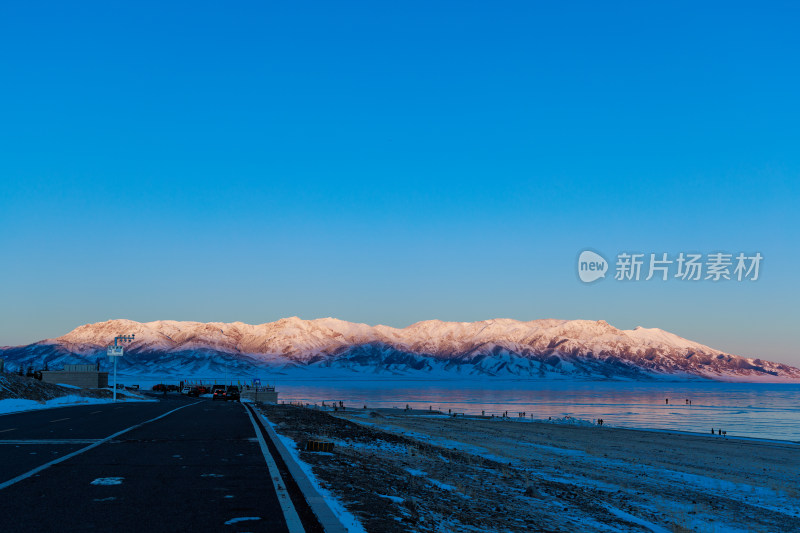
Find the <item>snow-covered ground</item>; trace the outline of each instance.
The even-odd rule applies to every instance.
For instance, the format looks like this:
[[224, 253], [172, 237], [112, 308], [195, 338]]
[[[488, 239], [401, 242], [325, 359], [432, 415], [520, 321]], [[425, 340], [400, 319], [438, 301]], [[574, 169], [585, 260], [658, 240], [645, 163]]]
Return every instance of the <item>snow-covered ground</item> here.
[[446, 531], [528, 531], [532, 530], [575, 531], [800, 531], [800, 465], [797, 444], [612, 428], [592, 425], [436, 416], [356, 409], [332, 412], [286, 405], [261, 407], [287, 445], [295, 450], [310, 438], [334, 442], [334, 453], [295, 452], [318, 482], [362, 522], [367, 530], [429, 532]]
[[800, 529], [800, 462], [795, 461], [800, 445], [786, 442], [761, 442], [694, 435], [684, 435], [558, 424], [538, 424], [509, 420], [445, 419], [441, 417], [391, 416], [375, 419], [363, 413], [340, 412], [336, 415], [376, 428], [502, 462], [527, 474], [533, 480], [547, 480], [602, 494], [603, 506], [611, 513], [627, 522], [638, 524], [653, 531], [670, 531], [677, 527], [699, 531], [718, 530], [735, 531]]

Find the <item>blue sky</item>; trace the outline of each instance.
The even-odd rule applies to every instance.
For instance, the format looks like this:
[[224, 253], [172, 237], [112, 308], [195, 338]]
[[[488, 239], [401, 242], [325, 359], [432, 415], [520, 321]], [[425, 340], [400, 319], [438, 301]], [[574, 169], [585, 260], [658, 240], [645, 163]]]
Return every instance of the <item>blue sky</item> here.
[[[225, 3], [87, 2], [81, 4], [5, 2], [0, 8], [1, 119], [0, 124], [0, 345], [21, 344], [64, 333], [81, 324], [114, 318], [265, 322], [288, 316], [325, 317], [402, 326], [427, 318], [468, 321], [498, 317], [604, 319], [618, 327], [659, 327], [730, 352], [800, 364], [797, 346], [800, 171], [800, 42], [795, 4], [678, 3], [669, 5], [433, 2], [373, 3], [367, 2]], [[588, 286], [577, 281], [575, 260], [583, 248], [594, 248], [612, 259], [618, 251], [763, 253], [761, 280], [752, 283], [600, 282]]]

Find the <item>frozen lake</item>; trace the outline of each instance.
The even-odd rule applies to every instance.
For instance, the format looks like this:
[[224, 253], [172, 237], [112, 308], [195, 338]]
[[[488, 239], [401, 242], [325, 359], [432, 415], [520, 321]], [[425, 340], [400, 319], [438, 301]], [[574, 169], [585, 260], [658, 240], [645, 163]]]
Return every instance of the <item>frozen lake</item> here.
[[[313, 403], [343, 401], [347, 407], [392, 407], [405, 408], [406, 404], [415, 409], [438, 409], [444, 412], [500, 414], [507, 410], [512, 418], [520, 411], [539, 419], [559, 418], [567, 415], [588, 420], [604, 419], [606, 424], [623, 427], [685, 431], [711, 434], [711, 428], [722, 428], [731, 436], [800, 441], [800, 384], [778, 384], [703, 382], [555, 381], [487, 379], [441, 380], [364, 379], [361, 375], [355, 379], [292, 379], [274, 376], [262, 376], [262, 383], [276, 384], [280, 400]], [[138, 383], [147, 388], [161, 380], [157, 378], [119, 376], [122, 383]], [[244, 383], [251, 380], [230, 376], [229, 381]], [[173, 378], [167, 381], [177, 383], [180, 379]], [[224, 378], [218, 375], [217, 382], [222, 383]], [[211, 379], [204, 379], [205, 383], [215, 382]], [[691, 406], [686, 404], [687, 399], [693, 401]]]
[[695, 432], [711, 434], [711, 428], [722, 428], [731, 436], [743, 436], [760, 438], [800, 441], [800, 384], [771, 384], [696, 382], [645, 383], [639, 382], [555, 382], [492, 380], [480, 381], [305, 381], [279, 380], [277, 386], [281, 400], [313, 403], [339, 401], [353, 407], [392, 407], [405, 408], [406, 404], [415, 409], [438, 409], [444, 412], [500, 414], [507, 411], [512, 418], [521, 412], [541, 418], [570, 416], [590, 420], [601, 418], [609, 425]]

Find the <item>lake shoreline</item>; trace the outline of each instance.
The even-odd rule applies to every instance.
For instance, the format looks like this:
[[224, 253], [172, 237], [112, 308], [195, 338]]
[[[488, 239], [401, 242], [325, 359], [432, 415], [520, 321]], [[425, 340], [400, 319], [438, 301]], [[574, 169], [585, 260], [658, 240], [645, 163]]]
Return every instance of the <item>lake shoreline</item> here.
[[[551, 425], [564, 425], [568, 426], [575, 425], [557, 420], [532, 419], [511, 417], [504, 418], [469, 414], [458, 414], [454, 417], [445, 413], [432, 414], [422, 411], [403, 413], [404, 409], [384, 408], [369, 408], [365, 411], [381, 413], [386, 412], [393, 415], [404, 414], [411, 416], [423, 416], [437, 418], [454, 418], [470, 420], [495, 420], [515, 423]], [[753, 437], [738, 435], [728, 435], [722, 436], [690, 431], [641, 427], [633, 427], [604, 424], [601, 429], [606, 430], [614, 429], [621, 430], [638, 431], [691, 436], [710, 437], [715, 439], [751, 441], [769, 444], [784, 444], [800, 446], [800, 441], [794, 441], [786, 439], [774, 439]], [[591, 421], [575, 419], [582, 423], [584, 427], [597, 425], [596, 420]], [[336, 412], [331, 408], [325, 408], [328, 412], [347, 415], [342, 411]], [[359, 409], [354, 410], [351, 407], [351, 413]], [[364, 411], [363, 407], [360, 411]]]

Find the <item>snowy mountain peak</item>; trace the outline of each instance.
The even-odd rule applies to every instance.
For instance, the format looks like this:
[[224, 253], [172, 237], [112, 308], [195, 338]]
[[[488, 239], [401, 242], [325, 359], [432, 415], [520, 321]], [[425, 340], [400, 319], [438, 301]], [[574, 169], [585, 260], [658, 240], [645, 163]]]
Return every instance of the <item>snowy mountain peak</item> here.
[[83, 325], [60, 337], [23, 347], [5, 348], [0, 355], [9, 360], [39, 365], [45, 357], [51, 363], [94, 360], [118, 334], [135, 334], [135, 340], [126, 347], [126, 364], [143, 364], [155, 372], [169, 364], [185, 369], [190, 359], [193, 365], [235, 364], [259, 368], [303, 368], [307, 370], [368, 372], [376, 374], [432, 375], [444, 372], [462, 375], [500, 375], [547, 378], [555, 377], [614, 378], [648, 379], [657, 376], [692, 376], [725, 379], [774, 380], [800, 379], [800, 370], [786, 365], [727, 354], [660, 329], [637, 327], [632, 330], [619, 330], [605, 321], [544, 319], [525, 322], [506, 318], [469, 322], [421, 321], [404, 328], [348, 322], [331, 317], [312, 320], [289, 317], [274, 322], [254, 325], [242, 323], [209, 323], [162, 320], [143, 323], [122, 319]]

